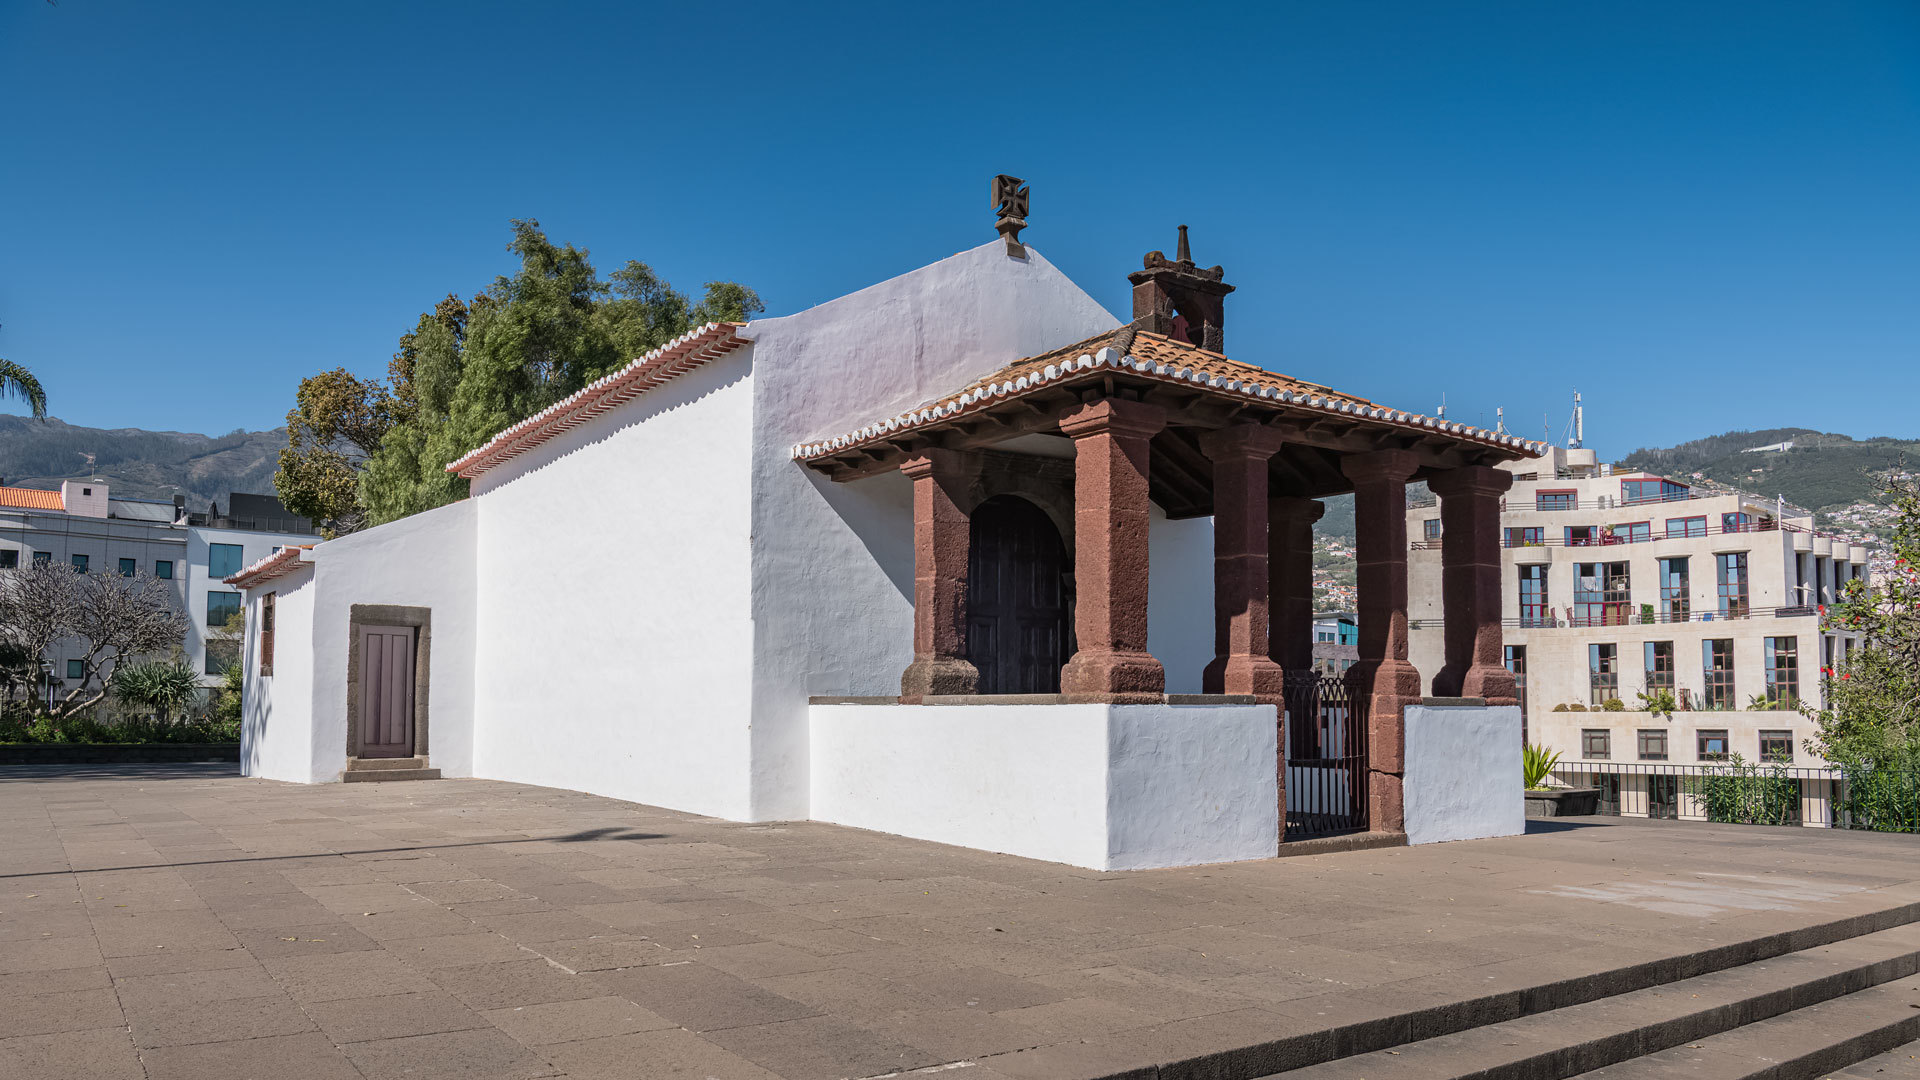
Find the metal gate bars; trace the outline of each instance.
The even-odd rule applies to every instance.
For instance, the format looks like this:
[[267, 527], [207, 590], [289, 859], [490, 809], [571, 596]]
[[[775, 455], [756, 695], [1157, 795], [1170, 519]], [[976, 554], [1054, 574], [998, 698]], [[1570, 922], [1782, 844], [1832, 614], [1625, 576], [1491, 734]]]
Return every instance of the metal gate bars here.
[[1366, 693], [1350, 679], [1308, 671], [1287, 671], [1283, 684], [1285, 715], [1283, 745], [1287, 802], [1283, 838], [1288, 841], [1368, 829]]

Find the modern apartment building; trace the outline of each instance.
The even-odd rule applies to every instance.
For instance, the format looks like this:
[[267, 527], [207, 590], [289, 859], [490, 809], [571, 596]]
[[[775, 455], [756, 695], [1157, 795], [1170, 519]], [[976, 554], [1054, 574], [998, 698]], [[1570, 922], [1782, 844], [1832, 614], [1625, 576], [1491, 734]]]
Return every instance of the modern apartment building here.
[[[216, 685], [230, 660], [217, 638], [209, 657], [209, 632], [220, 628], [239, 607], [239, 594], [223, 584], [223, 578], [285, 546], [318, 542], [308, 521], [288, 513], [274, 497], [234, 493], [224, 514], [214, 505], [204, 513], [188, 511], [181, 496], [169, 503], [113, 497], [103, 481], [65, 481], [58, 491], [0, 486], [0, 571], [36, 561], [56, 561], [86, 572], [143, 573], [172, 582], [190, 625], [181, 649], [207, 685]], [[77, 642], [62, 642], [53, 649], [49, 674], [56, 695], [83, 675], [79, 660], [84, 651]]]
[[[1562, 752], [1565, 763], [1594, 763], [1583, 771], [1605, 775], [1606, 763], [1712, 763], [1738, 755], [1748, 761], [1786, 760], [1797, 766], [1825, 764], [1807, 747], [1814, 728], [1795, 706], [1821, 694], [1820, 671], [1855, 647], [1853, 636], [1822, 631], [1820, 614], [1850, 579], [1866, 576], [1867, 549], [1814, 529], [1811, 513], [1774, 500], [1734, 493], [1707, 494], [1671, 478], [1599, 465], [1592, 450], [1554, 447], [1547, 458], [1502, 467], [1516, 476], [1502, 506], [1501, 562], [1505, 659], [1518, 680], [1529, 740]], [[1440, 512], [1432, 500], [1408, 509], [1411, 661], [1427, 679], [1442, 666]], [[1642, 695], [1672, 697], [1671, 717], [1653, 714]]]

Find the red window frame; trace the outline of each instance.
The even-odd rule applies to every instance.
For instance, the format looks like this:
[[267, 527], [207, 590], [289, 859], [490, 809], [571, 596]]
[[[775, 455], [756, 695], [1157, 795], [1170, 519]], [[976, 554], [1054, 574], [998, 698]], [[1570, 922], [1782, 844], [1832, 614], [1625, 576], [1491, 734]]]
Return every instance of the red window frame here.
[[[1535, 495], [1535, 511], [1548, 511], [1571, 510], [1578, 508], [1578, 489], [1552, 489], [1550, 490], [1536, 490]], [[1542, 506], [1540, 501], [1543, 497], [1561, 495], [1571, 497], [1567, 506]]]

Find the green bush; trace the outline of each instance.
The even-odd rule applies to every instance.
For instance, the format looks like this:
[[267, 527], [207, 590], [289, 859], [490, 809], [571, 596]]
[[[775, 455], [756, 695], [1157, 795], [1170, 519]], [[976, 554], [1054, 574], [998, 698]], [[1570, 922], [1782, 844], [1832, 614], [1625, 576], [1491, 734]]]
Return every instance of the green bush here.
[[1538, 744], [1529, 744], [1523, 747], [1523, 776], [1526, 790], [1542, 790], [1542, 786], [1561, 756], [1560, 751], [1549, 751], [1545, 746]]
[[90, 715], [56, 718], [45, 716], [27, 717], [11, 714], [0, 718], [0, 742], [74, 744], [159, 743], [204, 743], [235, 742], [239, 740], [240, 726], [238, 719], [201, 718], [172, 720], [144, 717], [129, 718], [115, 724], [102, 724]]
[[1708, 819], [1712, 822], [1780, 825], [1797, 824], [1800, 819], [1800, 782], [1778, 764], [1765, 768], [1745, 761], [1736, 753], [1724, 770], [1711, 775], [1693, 778], [1695, 791], [1704, 804]]
[[1604, 701], [1600, 707], [1602, 711], [1611, 712], [1620, 712], [1625, 711], [1625, 704], [1620, 698], [1609, 698]]

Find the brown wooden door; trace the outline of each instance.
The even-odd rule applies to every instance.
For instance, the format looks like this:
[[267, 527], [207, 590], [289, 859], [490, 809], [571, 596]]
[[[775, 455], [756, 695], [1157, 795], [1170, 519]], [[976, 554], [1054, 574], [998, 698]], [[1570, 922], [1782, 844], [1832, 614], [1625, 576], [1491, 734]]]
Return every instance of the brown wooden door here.
[[1025, 694], [1058, 693], [1067, 640], [1066, 555], [1060, 535], [1046, 514], [1030, 502], [1014, 496], [998, 496], [984, 502], [972, 513], [968, 605], [968, 657], [978, 670], [980, 694]]
[[358, 694], [359, 731], [359, 757], [405, 757], [414, 756], [414, 627], [366, 626], [362, 628]]

